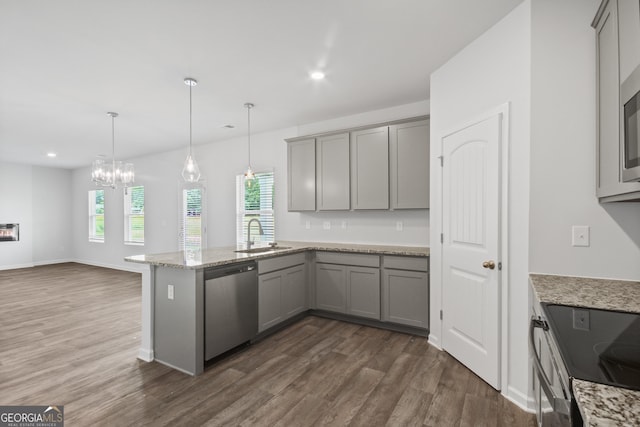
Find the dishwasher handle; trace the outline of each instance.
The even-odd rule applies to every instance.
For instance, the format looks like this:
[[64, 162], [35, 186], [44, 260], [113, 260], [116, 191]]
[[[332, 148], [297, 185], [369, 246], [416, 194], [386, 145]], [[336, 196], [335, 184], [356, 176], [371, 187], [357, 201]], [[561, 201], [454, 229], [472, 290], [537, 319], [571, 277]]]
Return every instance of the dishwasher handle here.
[[204, 276], [205, 281], [231, 275], [239, 274], [252, 271], [256, 269], [256, 265], [255, 262], [249, 262], [251, 263], [236, 264], [225, 267], [216, 268], [216, 267], [205, 270]]
[[570, 415], [570, 406], [568, 401], [563, 398], [556, 397], [550, 386], [551, 383], [542, 365], [540, 357], [536, 349], [535, 343], [534, 332], [535, 328], [542, 328], [546, 333], [549, 329], [548, 323], [538, 316], [539, 317], [532, 316], [530, 321], [529, 330], [529, 340], [533, 357], [532, 357], [540, 382], [541, 387], [553, 409], [553, 410], [565, 415]]

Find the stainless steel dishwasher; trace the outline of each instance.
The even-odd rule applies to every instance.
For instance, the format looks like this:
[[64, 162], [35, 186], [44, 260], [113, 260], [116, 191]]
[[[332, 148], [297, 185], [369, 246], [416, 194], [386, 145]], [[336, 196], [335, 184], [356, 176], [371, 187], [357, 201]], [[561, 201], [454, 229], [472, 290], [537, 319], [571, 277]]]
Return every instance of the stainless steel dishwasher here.
[[255, 262], [251, 262], [224, 267], [207, 269], [204, 276], [205, 282], [205, 361], [221, 354], [252, 339], [257, 335], [258, 327], [258, 305], [257, 272]]

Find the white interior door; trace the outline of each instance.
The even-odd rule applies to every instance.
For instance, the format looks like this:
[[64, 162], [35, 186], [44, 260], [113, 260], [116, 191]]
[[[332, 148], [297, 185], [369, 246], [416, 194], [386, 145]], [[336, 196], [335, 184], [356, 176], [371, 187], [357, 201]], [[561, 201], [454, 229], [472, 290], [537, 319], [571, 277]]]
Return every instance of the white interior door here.
[[496, 389], [500, 389], [500, 294], [499, 290], [500, 276], [499, 268], [500, 256], [500, 159], [502, 113], [461, 129], [443, 138], [443, 213], [443, 263], [442, 270], [443, 348]]

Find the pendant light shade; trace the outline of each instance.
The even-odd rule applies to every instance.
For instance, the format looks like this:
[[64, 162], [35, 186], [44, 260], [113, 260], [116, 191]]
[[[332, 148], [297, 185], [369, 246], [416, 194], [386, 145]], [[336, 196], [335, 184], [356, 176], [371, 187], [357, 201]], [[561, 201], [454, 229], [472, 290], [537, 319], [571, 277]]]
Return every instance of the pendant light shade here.
[[184, 164], [182, 172], [183, 179], [187, 182], [194, 183], [198, 181], [201, 175], [200, 170], [193, 156], [192, 149], [192, 87], [197, 85], [197, 80], [190, 78], [185, 78], [184, 82], [189, 88], [189, 152]]
[[248, 166], [246, 171], [244, 175], [246, 181], [252, 181], [255, 177], [254, 171], [252, 170], [251, 163], [251, 158], [250, 127], [250, 110], [254, 107], [254, 103], [245, 103], [244, 106], [247, 110], [247, 115], [248, 125], [247, 127], [248, 135], [247, 139], [248, 143]]
[[115, 160], [115, 130], [114, 119], [119, 115], [115, 112], [106, 113], [111, 117], [112, 125], [112, 158], [110, 162], [99, 159], [95, 160], [92, 165], [92, 181], [98, 185], [111, 188], [124, 187], [125, 190], [134, 183], [135, 177], [134, 164]]

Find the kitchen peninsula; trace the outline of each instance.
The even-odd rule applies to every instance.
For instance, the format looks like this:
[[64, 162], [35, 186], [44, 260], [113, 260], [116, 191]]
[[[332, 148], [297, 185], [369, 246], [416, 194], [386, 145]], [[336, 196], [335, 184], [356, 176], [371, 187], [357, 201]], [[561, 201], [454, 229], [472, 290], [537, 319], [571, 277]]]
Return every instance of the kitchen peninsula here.
[[[257, 277], [253, 281], [258, 302], [255, 320], [256, 334], [251, 338], [264, 335], [312, 311], [324, 315], [428, 336], [428, 271], [429, 247], [366, 245], [342, 243], [319, 243], [286, 241], [275, 247], [255, 248], [248, 252], [235, 247], [204, 249], [200, 252], [180, 252], [130, 256], [125, 261], [148, 265], [142, 276], [142, 327], [141, 346], [138, 357], [146, 361], [156, 360], [192, 375], [201, 373], [208, 358], [205, 354], [206, 329], [206, 287], [217, 272], [242, 267], [246, 273], [257, 270]], [[254, 323], [250, 315], [242, 315], [237, 321], [241, 323]], [[249, 298], [234, 296], [250, 303]]]

